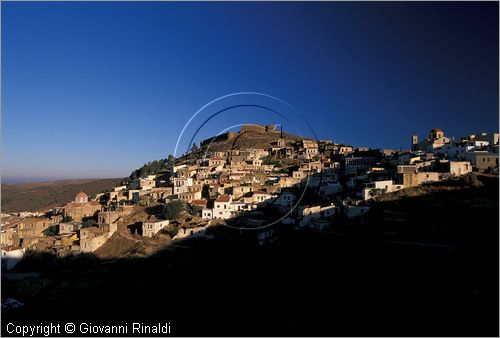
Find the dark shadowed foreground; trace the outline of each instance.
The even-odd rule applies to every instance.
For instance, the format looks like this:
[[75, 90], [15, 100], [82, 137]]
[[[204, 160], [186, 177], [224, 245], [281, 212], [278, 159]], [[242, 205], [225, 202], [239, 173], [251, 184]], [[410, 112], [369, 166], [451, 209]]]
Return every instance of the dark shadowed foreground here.
[[42, 271], [40, 278], [26, 278], [20, 281], [2, 280], [2, 296], [15, 298], [25, 303], [23, 307], [3, 313], [2, 322], [34, 320], [81, 321], [111, 325], [127, 321], [170, 322], [173, 335], [267, 336], [271, 335], [332, 336], [498, 336], [498, 272], [498, 179], [482, 178], [487, 184], [481, 187], [444, 191], [376, 203], [365, 223], [337, 225], [333, 232], [324, 233], [302, 230], [281, 229], [279, 241], [273, 246], [257, 247], [242, 238], [229, 240], [225, 229], [212, 241], [193, 239], [182, 241], [149, 257], [108, 261], [89, 256], [61, 259], [46, 257], [19, 263], [18, 271]]

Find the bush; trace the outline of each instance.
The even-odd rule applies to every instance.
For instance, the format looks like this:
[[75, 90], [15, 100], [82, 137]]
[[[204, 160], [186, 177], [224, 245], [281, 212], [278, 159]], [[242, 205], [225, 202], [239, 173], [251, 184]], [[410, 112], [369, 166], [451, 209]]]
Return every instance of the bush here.
[[171, 239], [172, 238], [177, 234], [178, 230], [176, 227], [172, 226], [167, 226], [167, 227], [160, 230], [159, 233], [162, 234], [168, 235]]
[[187, 205], [186, 208], [188, 213], [192, 216], [200, 216], [201, 212], [198, 210], [201, 210], [197, 207], [194, 207], [190, 205]]
[[480, 181], [475, 173], [471, 173], [462, 177], [463, 182], [468, 186], [477, 188], [478, 187], [482, 187], [484, 184]]
[[179, 217], [186, 208], [185, 209], [185, 205], [182, 201], [176, 200], [166, 204], [164, 208], [164, 217], [169, 220], [174, 220], [179, 218]]
[[82, 219], [82, 225], [81, 227], [82, 229], [92, 227], [96, 225], [97, 223], [97, 221], [93, 218], [86, 218]]
[[279, 159], [269, 156], [265, 158], [264, 158], [262, 162], [263, 165], [275, 165], [277, 167], [281, 167], [281, 161]]
[[58, 234], [58, 225], [53, 225], [51, 226], [50, 226], [46, 229], [43, 231], [43, 235], [46, 236], [54, 236]]
[[154, 174], [167, 170], [169, 168], [168, 163], [172, 160], [169, 155], [169, 159], [162, 159], [149, 162], [145, 164], [140, 168], [133, 171], [129, 177], [130, 180], [134, 180], [140, 177], [146, 177], [147, 175]]

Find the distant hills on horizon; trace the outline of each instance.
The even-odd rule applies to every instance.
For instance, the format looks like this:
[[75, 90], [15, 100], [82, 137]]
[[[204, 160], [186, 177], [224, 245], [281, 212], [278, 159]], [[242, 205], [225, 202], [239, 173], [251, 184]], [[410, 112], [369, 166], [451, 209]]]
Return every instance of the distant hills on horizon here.
[[2, 182], [1, 187], [1, 212], [40, 211], [63, 205], [74, 199], [75, 195], [80, 191], [84, 191], [90, 195], [94, 195], [119, 184], [123, 178], [87, 178], [83, 179], [70, 179], [36, 182], [11, 184]]
[[67, 178], [63, 177], [59, 178], [41, 177], [25, 177], [21, 178], [1, 177], [1, 185], [16, 185], [39, 184], [43, 184], [47, 185], [57, 183], [69, 183], [74, 182], [76, 183], [86, 181], [108, 179], [113, 179], [117, 177], [83, 177]]

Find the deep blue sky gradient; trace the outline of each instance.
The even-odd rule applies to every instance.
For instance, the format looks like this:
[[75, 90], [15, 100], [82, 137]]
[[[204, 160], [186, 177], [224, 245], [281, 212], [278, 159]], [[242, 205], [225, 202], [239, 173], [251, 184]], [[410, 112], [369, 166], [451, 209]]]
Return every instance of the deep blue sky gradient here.
[[[411, 133], [424, 137], [432, 127], [441, 127], [447, 135], [459, 137], [470, 132], [498, 130], [498, 58], [498, 3], [447, 2], [443, 3], [374, 2], [292, 3], [180, 3], [168, 2], [130, 3], [62, 2], [44, 3], [2, 2], [2, 177], [3, 181], [60, 178], [125, 176], [145, 162], [164, 157], [173, 152], [179, 131], [194, 112], [213, 99], [232, 92], [255, 91], [275, 96], [286, 101], [307, 118], [318, 137], [356, 145], [397, 149], [408, 148]], [[215, 134], [230, 123], [222, 120], [211, 127]]]

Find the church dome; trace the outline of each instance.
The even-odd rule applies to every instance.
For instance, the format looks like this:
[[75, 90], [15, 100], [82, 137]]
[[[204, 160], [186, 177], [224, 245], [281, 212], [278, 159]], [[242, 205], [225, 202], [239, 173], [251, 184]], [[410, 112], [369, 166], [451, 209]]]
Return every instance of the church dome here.
[[75, 196], [75, 202], [80, 203], [84, 203], [88, 202], [88, 195], [82, 191]]

